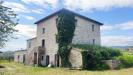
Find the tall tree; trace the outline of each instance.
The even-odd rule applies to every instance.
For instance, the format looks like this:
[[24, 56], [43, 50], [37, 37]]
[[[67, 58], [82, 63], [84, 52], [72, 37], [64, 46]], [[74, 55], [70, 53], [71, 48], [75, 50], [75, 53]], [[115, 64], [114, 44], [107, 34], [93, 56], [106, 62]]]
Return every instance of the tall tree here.
[[6, 42], [11, 38], [14, 38], [13, 35], [14, 32], [17, 32], [17, 30], [15, 30], [15, 27], [18, 23], [18, 18], [17, 20], [16, 15], [12, 9], [8, 7], [4, 6], [3, 5], [3, 1], [0, 0], [0, 48], [4, 47]]

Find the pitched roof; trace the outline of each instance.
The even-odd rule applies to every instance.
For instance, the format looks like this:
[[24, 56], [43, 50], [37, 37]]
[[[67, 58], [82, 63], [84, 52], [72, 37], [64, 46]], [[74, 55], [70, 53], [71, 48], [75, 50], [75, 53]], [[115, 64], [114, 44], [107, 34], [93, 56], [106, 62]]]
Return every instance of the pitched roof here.
[[18, 51], [14, 51], [17, 52], [26, 52], [28, 50], [16, 50]]
[[73, 15], [78, 16], [82, 18], [92, 22], [95, 23], [100, 24], [98, 25], [103, 25], [103, 24], [99, 22], [89, 18], [81, 15], [72, 11], [71, 11], [67, 9], [64, 9], [64, 8], [54, 13], [43, 18], [38, 21], [35, 22], [35, 24], [37, 24], [45, 20], [49, 19], [49, 18], [58, 14], [63, 11], [69, 12], [75, 14]]
[[32, 38], [27, 40], [27, 41], [32, 40], [38, 38], [36, 37]]

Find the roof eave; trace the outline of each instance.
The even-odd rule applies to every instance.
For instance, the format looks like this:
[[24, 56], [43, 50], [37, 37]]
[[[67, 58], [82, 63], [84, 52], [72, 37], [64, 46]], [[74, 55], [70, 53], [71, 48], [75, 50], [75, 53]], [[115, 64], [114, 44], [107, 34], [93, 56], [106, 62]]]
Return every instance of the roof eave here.
[[76, 15], [86, 19], [94, 23], [97, 23], [99, 25], [103, 25], [103, 23], [101, 23], [92, 19], [89, 18], [81, 15], [79, 14], [66, 9], [62, 9], [52, 14], [41, 19], [35, 22], [34, 24], [37, 24], [45, 20], [46, 19], [47, 19], [57, 14], [63, 10], [66, 10], [70, 12], [75, 14]]

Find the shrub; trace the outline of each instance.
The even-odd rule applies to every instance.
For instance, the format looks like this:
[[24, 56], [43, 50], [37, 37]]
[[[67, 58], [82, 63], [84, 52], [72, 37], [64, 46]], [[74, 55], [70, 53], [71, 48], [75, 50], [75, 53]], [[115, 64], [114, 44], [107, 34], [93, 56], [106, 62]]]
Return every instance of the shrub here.
[[108, 67], [105, 63], [101, 62], [104, 60], [114, 59], [113, 58], [113, 57], [118, 56], [122, 55], [121, 54], [121, 52], [119, 50], [105, 47], [98, 46], [94, 45], [79, 44], [77, 45], [73, 45], [73, 47], [80, 48], [81, 50], [83, 61], [83, 69], [87, 69], [94, 70], [96, 69], [101, 70], [109, 68]]
[[133, 55], [127, 54], [128, 53], [125, 54], [124, 52], [124, 54], [120, 56], [115, 58], [116, 59], [120, 60], [121, 62], [120, 66], [118, 67], [123, 68], [133, 67]]

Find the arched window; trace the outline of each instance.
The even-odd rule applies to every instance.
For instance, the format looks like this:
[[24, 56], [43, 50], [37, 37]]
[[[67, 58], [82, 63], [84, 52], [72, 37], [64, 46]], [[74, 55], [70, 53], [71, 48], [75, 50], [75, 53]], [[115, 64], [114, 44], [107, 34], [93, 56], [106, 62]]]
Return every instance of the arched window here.
[[43, 38], [42, 43], [42, 47], [46, 46], [45, 45], [45, 40]]

